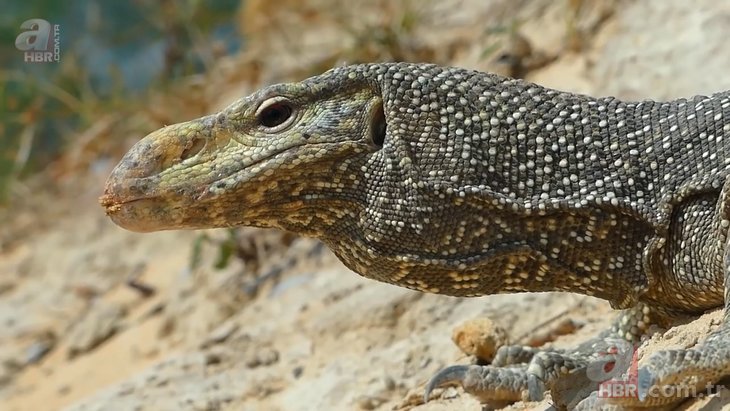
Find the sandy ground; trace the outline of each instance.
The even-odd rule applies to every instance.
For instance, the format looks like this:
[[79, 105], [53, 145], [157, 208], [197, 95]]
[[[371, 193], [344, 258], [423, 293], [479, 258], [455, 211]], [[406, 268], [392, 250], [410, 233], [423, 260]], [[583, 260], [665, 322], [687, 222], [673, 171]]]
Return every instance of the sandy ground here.
[[[245, 229], [238, 233], [239, 241], [250, 245], [248, 257], [234, 260], [224, 269], [213, 269], [217, 248], [212, 242], [226, 239], [226, 231], [206, 231], [199, 266], [191, 268], [193, 244], [201, 232], [167, 232], [142, 235], [122, 231], [107, 220], [96, 200], [112, 162], [97, 163], [93, 170], [57, 181], [30, 182], [30, 191], [5, 214], [0, 234], [0, 403], [3, 410], [300, 410], [349, 409], [480, 410], [478, 401], [451, 387], [427, 404], [418, 403], [427, 378], [446, 365], [471, 361], [450, 342], [453, 328], [466, 320], [485, 317], [504, 328], [513, 342], [525, 342], [560, 333], [550, 344], [565, 348], [590, 337], [609, 324], [615, 314], [605, 302], [576, 295], [552, 293], [493, 296], [465, 299], [423, 294], [367, 280], [347, 270], [329, 252], [310, 239], [291, 239], [278, 233]], [[485, 70], [493, 68], [480, 57], [486, 46], [485, 23], [515, 15], [523, 20], [520, 30], [535, 50], [550, 56], [548, 65], [527, 72], [530, 80], [560, 89], [630, 98], [668, 98], [730, 89], [730, 58], [725, 41], [730, 37], [730, 2], [698, 1], [624, 1], [589, 7], [577, 22], [582, 34], [567, 36], [566, 2], [459, 2], [446, 24], [432, 26], [419, 37], [426, 45], [441, 41], [455, 47], [448, 55], [433, 55], [434, 62], [446, 59], [452, 64]], [[650, 339], [641, 353], [672, 347], [689, 347], [699, 342], [720, 319], [717, 311]], [[682, 409], [730, 409], [730, 396], [725, 393], [685, 403]], [[513, 409], [548, 409], [549, 400], [538, 403], [516, 403]], [[318, 25], [299, 40], [320, 36]], [[267, 70], [262, 82], [281, 75]], [[280, 67], [279, 56], [270, 56], [272, 67]], [[565, 335], [566, 320], [575, 325]], [[145, 287], [130, 287], [130, 278]]]

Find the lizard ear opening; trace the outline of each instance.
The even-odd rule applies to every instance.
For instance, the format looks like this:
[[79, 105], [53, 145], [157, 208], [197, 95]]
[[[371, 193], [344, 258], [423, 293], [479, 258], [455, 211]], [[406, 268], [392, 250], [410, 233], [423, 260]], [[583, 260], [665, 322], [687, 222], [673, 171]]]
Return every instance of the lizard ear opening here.
[[383, 146], [387, 129], [387, 125], [382, 101], [378, 101], [371, 111], [370, 137], [373, 144], [380, 148]]

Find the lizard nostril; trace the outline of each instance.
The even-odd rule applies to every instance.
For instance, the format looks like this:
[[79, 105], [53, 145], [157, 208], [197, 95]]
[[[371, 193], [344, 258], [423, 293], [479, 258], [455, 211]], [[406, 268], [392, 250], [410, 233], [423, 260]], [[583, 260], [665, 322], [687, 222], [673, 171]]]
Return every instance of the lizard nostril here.
[[385, 138], [387, 129], [387, 125], [382, 100], [376, 104], [371, 113], [371, 125], [370, 129], [372, 142], [378, 147], [382, 147], [384, 143]]
[[186, 145], [181, 155], [181, 160], [183, 161], [192, 157], [199, 153], [205, 146], [205, 142], [203, 138], [196, 137], [189, 141]]

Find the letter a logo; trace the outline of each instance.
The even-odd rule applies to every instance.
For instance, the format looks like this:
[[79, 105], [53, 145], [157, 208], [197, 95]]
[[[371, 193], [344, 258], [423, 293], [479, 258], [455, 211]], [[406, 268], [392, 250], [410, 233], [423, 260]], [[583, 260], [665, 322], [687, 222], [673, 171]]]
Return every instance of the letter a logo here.
[[48, 21], [41, 19], [30, 19], [21, 24], [21, 29], [26, 30], [17, 36], [15, 43], [16, 49], [23, 51], [29, 51], [33, 50], [38, 51], [45, 51], [49, 49], [49, 43], [51, 31], [51, 26]]

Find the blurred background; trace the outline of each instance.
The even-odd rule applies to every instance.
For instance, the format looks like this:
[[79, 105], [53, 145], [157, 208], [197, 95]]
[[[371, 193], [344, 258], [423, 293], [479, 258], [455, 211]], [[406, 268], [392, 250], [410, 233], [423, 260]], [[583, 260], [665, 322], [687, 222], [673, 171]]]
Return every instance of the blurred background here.
[[[423, 384], [441, 366], [469, 360], [449, 341], [453, 327], [466, 319], [485, 316], [506, 329], [514, 343], [567, 345], [582, 340], [610, 322], [613, 314], [605, 303], [585, 297], [551, 294], [509, 295], [467, 300], [421, 294], [366, 280], [347, 270], [318, 242], [275, 231], [246, 229], [144, 234], [127, 233], [110, 223], [97, 203], [105, 178], [127, 149], [144, 135], [163, 126], [209, 114], [266, 84], [300, 80], [341, 64], [383, 61], [434, 62], [524, 78], [553, 88], [629, 99], [686, 97], [730, 88], [730, 2], [701, 1], [577, 0], [318, 0], [54, 1], [27, 0], [5, 3], [0, 18], [0, 383], [0, 408], [6, 410], [180, 410], [403, 409], [444, 410], [481, 409], [475, 400], [452, 388], [425, 406], [420, 401]], [[43, 19], [51, 25], [50, 42], [59, 41], [58, 62], [29, 61], [15, 40], [29, 29], [20, 26], [30, 19]], [[522, 407], [544, 409], [548, 403], [518, 405]]]

